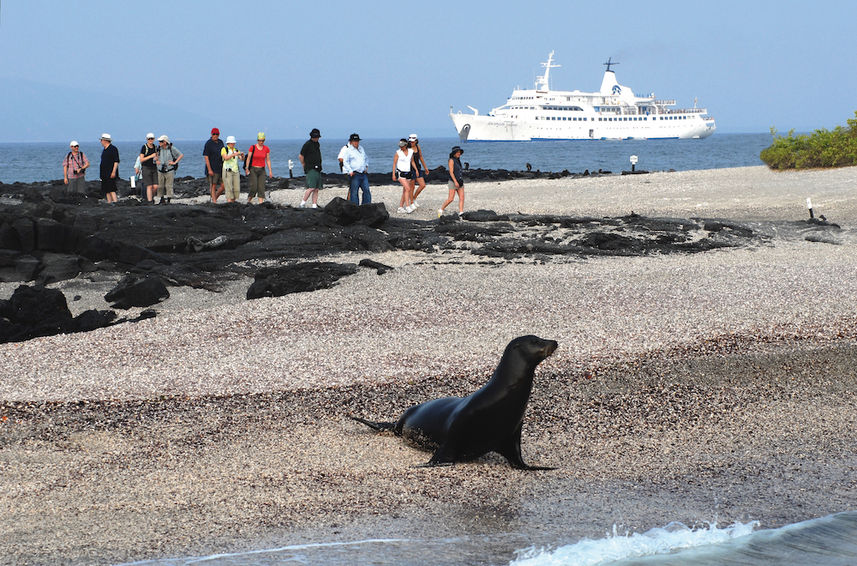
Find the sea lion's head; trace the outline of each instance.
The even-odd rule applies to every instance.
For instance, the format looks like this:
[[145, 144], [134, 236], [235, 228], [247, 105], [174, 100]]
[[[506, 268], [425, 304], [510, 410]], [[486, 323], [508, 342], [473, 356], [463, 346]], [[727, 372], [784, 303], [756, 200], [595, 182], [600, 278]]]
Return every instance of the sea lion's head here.
[[551, 355], [557, 349], [558, 345], [557, 341], [543, 339], [533, 335], [528, 335], [516, 338], [510, 342], [507, 347], [507, 351], [516, 350], [526, 359], [536, 365]]

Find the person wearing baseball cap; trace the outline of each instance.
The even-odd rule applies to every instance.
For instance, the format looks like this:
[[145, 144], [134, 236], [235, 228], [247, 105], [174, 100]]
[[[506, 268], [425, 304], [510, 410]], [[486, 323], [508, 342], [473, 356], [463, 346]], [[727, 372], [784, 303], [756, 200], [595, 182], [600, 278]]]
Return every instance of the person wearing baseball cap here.
[[146, 143], [141, 147], [139, 158], [142, 177], [141, 189], [146, 199], [147, 203], [152, 204], [153, 200], [158, 188], [158, 175], [156, 163], [158, 148], [155, 144], [155, 134], [150, 132], [146, 136]]
[[100, 168], [100, 174], [102, 191], [108, 203], [117, 203], [116, 185], [116, 181], [118, 174], [118, 168], [120, 160], [118, 150], [112, 143], [112, 138], [109, 133], [103, 133], [100, 138], [103, 149], [101, 157]]
[[79, 143], [75, 140], [70, 141], [70, 150], [63, 162], [64, 184], [67, 185], [67, 189], [70, 194], [86, 194], [86, 190], [85, 171], [90, 165], [89, 161], [85, 154], [80, 150]]
[[260, 131], [257, 135], [257, 142], [248, 150], [247, 155], [248, 155], [245, 167], [245, 173], [249, 176], [248, 204], [253, 203], [253, 198], [257, 198], [261, 205], [265, 200], [266, 165], [269, 172], [269, 177], [273, 178], [273, 174], [270, 155], [270, 148], [265, 145], [266, 134]]
[[350, 177], [349, 200], [356, 204], [360, 205], [358, 190], [362, 190], [363, 204], [371, 203], [371, 194], [368, 177], [368, 159], [363, 148], [360, 145], [361, 138], [357, 133], [353, 133], [349, 138], [349, 145], [345, 151], [343, 158], [343, 172]]
[[317, 128], [313, 128], [309, 135], [310, 139], [303, 144], [299, 155], [299, 159], [304, 169], [306, 190], [300, 204], [300, 208], [305, 208], [307, 203], [308, 199], [312, 198], [312, 208], [318, 208], [318, 197], [319, 191], [322, 187], [322, 179], [321, 175], [322, 167], [322, 159], [319, 140], [321, 136], [320, 132]]
[[215, 127], [211, 129], [210, 138], [205, 144], [203, 152], [205, 167], [204, 173], [210, 184], [210, 191], [211, 201], [216, 203], [219, 196], [224, 193], [224, 188], [222, 176], [223, 162], [221, 155], [224, 145], [223, 141], [219, 139], [220, 133], [219, 128]]

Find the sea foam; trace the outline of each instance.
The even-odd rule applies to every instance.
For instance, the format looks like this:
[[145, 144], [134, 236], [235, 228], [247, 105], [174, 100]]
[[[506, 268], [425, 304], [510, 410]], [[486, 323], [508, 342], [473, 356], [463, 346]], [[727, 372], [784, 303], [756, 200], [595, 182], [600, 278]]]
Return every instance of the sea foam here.
[[551, 550], [531, 548], [518, 551], [518, 556], [509, 566], [588, 566], [612, 564], [629, 559], [671, 554], [679, 550], [699, 547], [721, 543], [750, 535], [758, 526], [758, 522], [752, 521], [747, 523], [735, 523], [728, 527], [720, 528], [714, 523], [705, 528], [692, 529], [679, 522], [670, 523], [665, 527], [652, 529], [642, 533], [619, 534], [615, 525], [612, 534], [602, 539], [583, 539], [576, 543]]

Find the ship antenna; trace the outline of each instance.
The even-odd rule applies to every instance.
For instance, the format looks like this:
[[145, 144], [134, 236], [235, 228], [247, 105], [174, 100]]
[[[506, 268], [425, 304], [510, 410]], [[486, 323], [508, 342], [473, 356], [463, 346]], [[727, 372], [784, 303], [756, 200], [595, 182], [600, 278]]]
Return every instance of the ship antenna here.
[[620, 63], [618, 62], [614, 62], [612, 61], [612, 57], [608, 57], [608, 61], [604, 63], [603, 64], [607, 67], [606, 71], [611, 71], [611, 66], [617, 65]]
[[549, 91], [549, 77], [550, 69], [561, 67], [561, 65], [552, 64], [553, 60], [554, 51], [550, 51], [548, 58], [548, 61], [540, 64], [545, 68], [544, 75], [537, 77], [535, 86], [537, 91]]

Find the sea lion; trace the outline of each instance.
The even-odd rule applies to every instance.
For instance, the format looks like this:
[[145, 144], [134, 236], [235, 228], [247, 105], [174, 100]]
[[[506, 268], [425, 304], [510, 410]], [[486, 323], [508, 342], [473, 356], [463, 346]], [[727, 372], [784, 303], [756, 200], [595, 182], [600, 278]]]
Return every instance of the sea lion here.
[[536, 366], [554, 352], [558, 345], [556, 341], [529, 335], [516, 338], [508, 344], [498, 365], [487, 384], [466, 398], [449, 397], [432, 400], [409, 408], [396, 422], [375, 422], [352, 416], [356, 420], [376, 430], [389, 430], [419, 446], [435, 452], [426, 466], [452, 465], [456, 462], [474, 459], [492, 451], [504, 456], [513, 467], [525, 470], [546, 470], [554, 468], [530, 466], [523, 461], [520, 446], [523, 418], [530, 395]]

